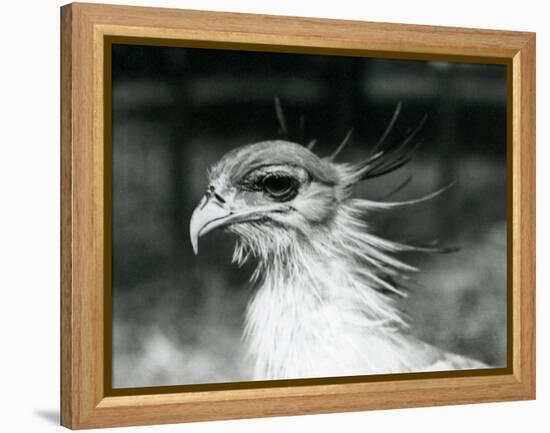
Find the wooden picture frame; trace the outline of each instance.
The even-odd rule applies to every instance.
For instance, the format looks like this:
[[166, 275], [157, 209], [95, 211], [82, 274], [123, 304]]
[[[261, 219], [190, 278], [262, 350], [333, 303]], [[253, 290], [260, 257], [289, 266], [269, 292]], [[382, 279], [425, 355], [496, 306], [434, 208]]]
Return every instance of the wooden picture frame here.
[[[334, 412], [531, 399], [535, 399], [535, 35], [531, 33], [255, 15], [75, 3], [61, 7], [61, 402], [61, 425], [74, 429]], [[107, 138], [111, 132], [105, 119], [110, 111], [105, 105], [110, 97], [104, 83], [110, 60], [108, 49], [113, 41], [138, 38], [148, 44], [217, 46], [285, 52], [341, 53], [403, 59], [435, 59], [506, 64], [508, 68], [508, 216], [508, 240], [511, 247], [508, 259], [508, 344], [509, 350], [508, 367], [484, 373], [399, 374], [368, 380], [302, 382], [282, 381], [235, 387], [229, 386], [139, 390], [133, 395], [114, 393], [107, 379], [105, 358], [110, 354], [110, 340], [105, 330], [105, 316], [111, 304], [105, 290], [110, 277], [110, 264], [105, 252], [110, 240], [108, 208], [110, 200]]]

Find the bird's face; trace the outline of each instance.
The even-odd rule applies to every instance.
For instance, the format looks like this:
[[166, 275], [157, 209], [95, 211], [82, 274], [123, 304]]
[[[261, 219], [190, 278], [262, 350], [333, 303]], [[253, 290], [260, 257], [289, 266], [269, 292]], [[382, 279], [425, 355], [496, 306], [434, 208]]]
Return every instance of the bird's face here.
[[339, 202], [345, 198], [347, 190], [342, 181], [344, 167], [318, 157], [306, 148], [298, 144], [282, 141], [266, 141], [245, 146], [228, 153], [210, 169], [209, 182], [205, 195], [193, 213], [190, 224], [190, 235], [194, 252], [198, 253], [198, 238], [217, 228], [225, 227], [236, 233], [249, 243], [261, 242], [264, 249], [270, 245], [280, 247], [280, 243], [270, 241], [275, 238], [296, 239], [294, 234], [310, 235], [312, 230], [321, 230], [329, 226]]

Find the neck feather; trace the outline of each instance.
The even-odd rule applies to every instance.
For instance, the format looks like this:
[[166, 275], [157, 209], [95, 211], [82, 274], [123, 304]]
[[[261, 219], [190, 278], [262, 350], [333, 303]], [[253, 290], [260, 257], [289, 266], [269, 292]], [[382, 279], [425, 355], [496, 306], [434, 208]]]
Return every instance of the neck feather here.
[[255, 366], [255, 376], [259, 379], [271, 379], [387, 373], [412, 369], [414, 363], [399, 355], [408, 340], [404, 330], [406, 324], [391, 293], [402, 294], [390, 280], [402, 273], [416, 270], [391, 256], [393, 252], [401, 250], [406, 247], [368, 234], [367, 227], [359, 218], [359, 210], [352, 205], [342, 207], [328, 231], [311, 232], [306, 234], [284, 232], [274, 238], [278, 243], [262, 251], [250, 249], [250, 244], [240, 244], [235, 251], [234, 261], [243, 262], [250, 254], [258, 256], [259, 262], [252, 278], [258, 283], [258, 290], [248, 306], [244, 336]]

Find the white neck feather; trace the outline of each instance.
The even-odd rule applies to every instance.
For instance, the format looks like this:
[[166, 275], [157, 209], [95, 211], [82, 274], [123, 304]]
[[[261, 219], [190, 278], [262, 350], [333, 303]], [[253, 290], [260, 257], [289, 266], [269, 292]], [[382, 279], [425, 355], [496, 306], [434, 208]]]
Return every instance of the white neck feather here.
[[254, 363], [256, 379], [273, 379], [378, 374], [416, 370], [425, 362], [420, 352], [405, 349], [412, 344], [423, 344], [404, 333], [405, 324], [393, 298], [385, 293], [398, 290], [379, 275], [415, 270], [386, 253], [404, 249], [403, 245], [384, 240], [368, 234], [365, 224], [357, 217], [360, 201], [353, 201], [351, 205], [340, 210], [330, 232], [309, 233], [306, 238], [288, 238], [288, 232], [283, 233], [264, 251], [251, 250], [251, 245], [258, 245], [257, 241], [238, 245], [233, 260], [243, 262], [251, 254], [258, 256], [260, 262], [252, 278], [259, 281], [259, 288], [248, 306], [244, 336]]

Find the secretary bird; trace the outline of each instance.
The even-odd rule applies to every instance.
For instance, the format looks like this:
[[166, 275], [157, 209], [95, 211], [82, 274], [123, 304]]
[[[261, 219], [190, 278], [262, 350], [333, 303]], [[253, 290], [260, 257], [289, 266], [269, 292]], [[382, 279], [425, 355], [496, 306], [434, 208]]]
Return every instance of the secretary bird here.
[[349, 134], [330, 157], [319, 157], [307, 146], [284, 140], [265, 141], [243, 146], [227, 153], [209, 169], [207, 191], [190, 219], [190, 235], [193, 251], [198, 254], [198, 238], [217, 228], [224, 228], [238, 235], [232, 261], [240, 266], [252, 257], [257, 262], [251, 280], [259, 285], [247, 308], [243, 337], [253, 361], [255, 379], [278, 379], [487, 368], [482, 362], [444, 351], [418, 339], [411, 334], [392, 294], [404, 295], [398, 280], [417, 269], [394, 257], [394, 253], [409, 251], [445, 252], [439, 249], [390, 241], [371, 233], [363, 218], [373, 211], [383, 211], [428, 200], [443, 192], [446, 188], [419, 199], [402, 202], [380, 202], [352, 197], [352, 187], [358, 183], [396, 170], [408, 162], [414, 149], [411, 145], [421, 126], [417, 127], [403, 142], [387, 146], [386, 138], [396, 122], [401, 106], [398, 105], [386, 131], [364, 160], [356, 164], [335, 162], [335, 158], [349, 139]]

